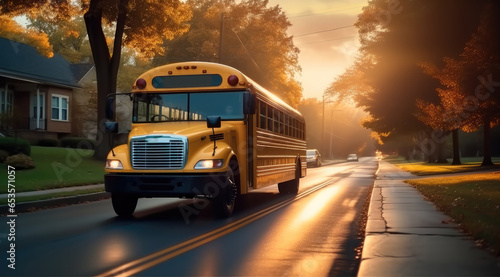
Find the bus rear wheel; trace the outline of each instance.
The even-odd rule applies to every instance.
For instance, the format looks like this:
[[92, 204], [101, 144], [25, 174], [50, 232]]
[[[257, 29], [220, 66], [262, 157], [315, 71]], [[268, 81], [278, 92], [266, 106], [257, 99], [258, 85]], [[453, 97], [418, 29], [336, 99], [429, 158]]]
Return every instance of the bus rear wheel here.
[[231, 164], [227, 170], [225, 184], [220, 189], [217, 195], [214, 197], [213, 202], [214, 207], [216, 216], [223, 218], [229, 217], [232, 213], [234, 209], [235, 204], [237, 195], [237, 186], [233, 169]]
[[136, 208], [138, 200], [139, 199], [135, 196], [123, 194], [115, 194], [113, 193], [111, 197], [113, 208], [116, 214], [121, 217], [130, 217], [134, 212]]
[[280, 193], [283, 194], [297, 194], [299, 190], [300, 176], [301, 175], [300, 160], [296, 161], [295, 178], [286, 182], [278, 183], [278, 188]]

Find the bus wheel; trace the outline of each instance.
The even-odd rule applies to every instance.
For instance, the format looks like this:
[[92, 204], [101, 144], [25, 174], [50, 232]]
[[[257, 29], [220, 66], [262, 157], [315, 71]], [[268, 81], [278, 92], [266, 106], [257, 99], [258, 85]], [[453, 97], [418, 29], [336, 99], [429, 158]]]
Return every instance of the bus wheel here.
[[225, 187], [221, 187], [219, 193], [214, 197], [213, 202], [215, 213], [218, 217], [225, 218], [230, 216], [233, 212], [237, 194], [237, 187], [233, 170], [231, 165], [229, 165], [226, 174], [226, 180], [224, 186]]
[[278, 183], [278, 188], [280, 193], [283, 194], [297, 194], [299, 190], [300, 175], [301, 175], [300, 161], [297, 161], [296, 165], [295, 178], [286, 182]]
[[116, 214], [121, 217], [127, 217], [131, 216], [134, 212], [136, 208], [138, 200], [139, 199], [135, 196], [128, 195], [122, 194], [112, 194], [111, 198], [112, 202], [113, 208]]

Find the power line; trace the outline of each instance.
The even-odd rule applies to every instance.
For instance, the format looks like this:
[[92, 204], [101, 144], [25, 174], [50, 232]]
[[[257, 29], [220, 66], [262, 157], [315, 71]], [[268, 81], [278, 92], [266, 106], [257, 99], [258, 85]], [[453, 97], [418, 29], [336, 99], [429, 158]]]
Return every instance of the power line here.
[[319, 31], [308, 33], [297, 35], [296, 35], [293, 37], [298, 37], [310, 35], [315, 34], [327, 32], [343, 29], [351, 27], [354, 27], [354, 25], [348, 25], [344, 26], [331, 29]]
[[327, 42], [332, 41], [347, 39], [356, 38], [356, 36], [352, 36], [348, 37], [345, 37], [333, 39], [318, 41], [305, 43], [297, 44], [296, 46], [306, 45], [311, 44]]
[[329, 14], [336, 13], [342, 11], [344, 11], [352, 9], [356, 9], [365, 6], [363, 5], [360, 5], [356, 6], [348, 8], [339, 9], [325, 12], [315, 13], [298, 14], [289, 16], [289, 18], [303, 17], [319, 15], [325, 14]]
[[230, 20], [229, 23], [231, 26], [231, 30], [236, 36], [238, 40], [242, 46], [253, 63], [259, 70], [263, 73], [262, 69], [260, 67], [255, 61], [247, 48], [240, 38], [238, 34], [234, 31], [234, 28]]

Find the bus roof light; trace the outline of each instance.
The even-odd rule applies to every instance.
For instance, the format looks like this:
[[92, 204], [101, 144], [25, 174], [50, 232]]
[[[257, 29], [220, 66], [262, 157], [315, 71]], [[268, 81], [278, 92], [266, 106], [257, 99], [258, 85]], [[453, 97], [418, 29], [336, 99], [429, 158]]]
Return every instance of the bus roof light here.
[[235, 75], [230, 75], [227, 80], [228, 84], [232, 86], [236, 86], [239, 82], [239, 80], [237, 76]]
[[136, 87], [139, 89], [144, 89], [146, 86], [147, 85], [146, 80], [145, 80], [141, 78], [139, 79], [137, 79], [136, 82]]

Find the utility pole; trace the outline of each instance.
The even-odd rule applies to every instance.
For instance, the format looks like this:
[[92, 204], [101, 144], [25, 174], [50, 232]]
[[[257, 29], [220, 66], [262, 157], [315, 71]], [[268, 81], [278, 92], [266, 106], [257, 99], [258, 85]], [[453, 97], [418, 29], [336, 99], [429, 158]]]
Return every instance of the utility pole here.
[[320, 148], [321, 153], [323, 153], [324, 147], [324, 133], [325, 125], [324, 127], [325, 121], [325, 95], [323, 92], [322, 103], [322, 128], [320, 144], [321, 146], [321, 150]]
[[[322, 122], [321, 143], [321, 153], [323, 153], [323, 155], [326, 155], [326, 151], [325, 134], [325, 104], [330, 103], [335, 103], [335, 101], [325, 101], [325, 93], [323, 93], [322, 102], [323, 107], [322, 108], [323, 111], [322, 116]], [[333, 120], [333, 112], [336, 111], [344, 111], [342, 110], [333, 110], [332, 108], [331, 112], [330, 123], [330, 141], [329, 152], [328, 154], [329, 158], [333, 158], [332, 148], [333, 148], [332, 144], [333, 128], [332, 124]]]

